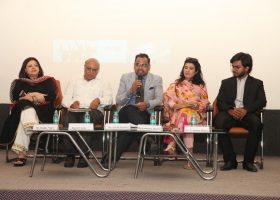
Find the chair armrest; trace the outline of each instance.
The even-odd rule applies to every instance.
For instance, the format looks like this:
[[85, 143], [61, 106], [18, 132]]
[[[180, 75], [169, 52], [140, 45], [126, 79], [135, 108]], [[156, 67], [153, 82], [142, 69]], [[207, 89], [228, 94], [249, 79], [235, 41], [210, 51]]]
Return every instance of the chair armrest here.
[[206, 112], [213, 112], [213, 106], [210, 104], [209, 103], [206, 107]]
[[109, 104], [111, 105], [107, 105], [104, 107], [104, 111], [111, 111], [116, 110], [116, 105], [114, 104]]
[[55, 105], [55, 110], [58, 110], [59, 111], [63, 109], [68, 109], [61, 104], [56, 106]]
[[159, 105], [154, 107], [154, 111], [159, 111], [157, 112], [162, 111], [163, 111], [163, 105]]

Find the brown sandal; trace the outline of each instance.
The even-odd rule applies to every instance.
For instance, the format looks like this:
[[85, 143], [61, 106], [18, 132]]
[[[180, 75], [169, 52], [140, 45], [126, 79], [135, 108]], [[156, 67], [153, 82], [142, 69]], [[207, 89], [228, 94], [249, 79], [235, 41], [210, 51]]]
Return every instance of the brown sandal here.
[[170, 142], [167, 146], [163, 151], [165, 155], [174, 155], [176, 151], [176, 143], [174, 142]]
[[186, 164], [182, 167], [185, 169], [191, 170], [194, 169], [194, 168], [190, 161], [188, 161], [187, 164]]
[[25, 165], [26, 164], [26, 160], [28, 159], [24, 158], [17, 158], [15, 162], [14, 163], [14, 167], [20, 167]]

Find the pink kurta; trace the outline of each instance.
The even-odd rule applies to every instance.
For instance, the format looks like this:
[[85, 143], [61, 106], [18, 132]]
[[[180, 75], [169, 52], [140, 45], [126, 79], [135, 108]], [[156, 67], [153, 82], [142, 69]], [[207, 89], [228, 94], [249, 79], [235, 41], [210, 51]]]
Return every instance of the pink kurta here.
[[[163, 96], [164, 110], [164, 116], [170, 121], [165, 125], [167, 129], [178, 128], [183, 133], [183, 128], [184, 122], [189, 124], [191, 119], [192, 113], [196, 113], [196, 118], [197, 124], [206, 124], [206, 106], [209, 104], [207, 90], [205, 86], [201, 85], [196, 85], [191, 83], [186, 80], [182, 81], [177, 87], [175, 82], [171, 84], [166, 91]], [[180, 104], [190, 102], [195, 102], [199, 105], [197, 109], [185, 108], [174, 110], [173, 108], [175, 104]], [[193, 148], [193, 134], [185, 134], [184, 137], [184, 142], [188, 148]], [[166, 138], [164, 142], [169, 143], [171, 138]]]

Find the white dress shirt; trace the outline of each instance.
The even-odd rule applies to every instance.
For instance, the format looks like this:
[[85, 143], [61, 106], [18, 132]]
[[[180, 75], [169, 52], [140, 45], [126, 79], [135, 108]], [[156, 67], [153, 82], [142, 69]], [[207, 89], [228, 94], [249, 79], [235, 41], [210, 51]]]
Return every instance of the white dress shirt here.
[[70, 80], [72, 81], [69, 81], [64, 94], [62, 103], [65, 107], [69, 108], [73, 102], [78, 101], [80, 102], [80, 108], [89, 108], [90, 104], [94, 99], [99, 98], [100, 102], [98, 109], [99, 110], [103, 111], [103, 107], [112, 103], [113, 98], [112, 97], [112, 91], [110, 86], [107, 82], [103, 81], [98, 78], [89, 81], [85, 80], [83, 76]]
[[237, 93], [235, 101], [235, 106], [236, 108], [240, 108], [244, 107], [243, 100], [245, 85], [245, 83], [247, 79], [248, 75], [247, 76], [241, 79], [241, 81], [238, 77], [237, 80]]

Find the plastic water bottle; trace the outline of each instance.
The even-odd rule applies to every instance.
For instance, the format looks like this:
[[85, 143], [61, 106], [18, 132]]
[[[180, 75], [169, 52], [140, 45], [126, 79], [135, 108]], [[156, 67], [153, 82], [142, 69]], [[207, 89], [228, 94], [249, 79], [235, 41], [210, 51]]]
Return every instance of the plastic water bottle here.
[[156, 117], [155, 112], [152, 112], [150, 116], [150, 125], [156, 125]]
[[91, 119], [90, 121], [90, 115], [88, 111], [86, 111], [84, 117], [84, 123], [90, 123]]
[[119, 116], [117, 111], [116, 110], [113, 114], [113, 117], [112, 122], [115, 123], [119, 123]]
[[54, 124], [58, 124], [59, 122], [59, 117], [58, 112], [56, 109], [54, 112], [53, 118], [53, 122]]
[[196, 125], [197, 123], [196, 117], [196, 113], [194, 111], [191, 116], [191, 125]]

